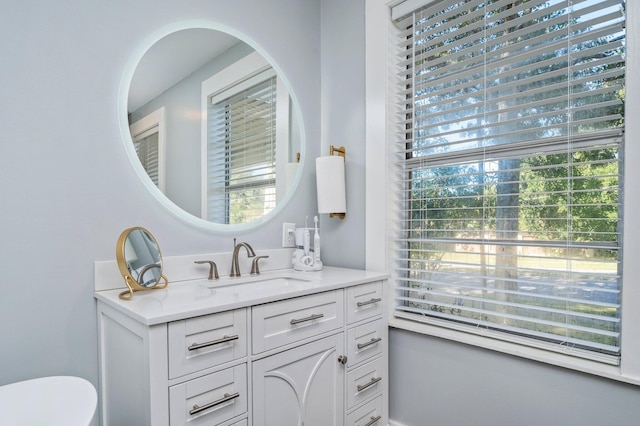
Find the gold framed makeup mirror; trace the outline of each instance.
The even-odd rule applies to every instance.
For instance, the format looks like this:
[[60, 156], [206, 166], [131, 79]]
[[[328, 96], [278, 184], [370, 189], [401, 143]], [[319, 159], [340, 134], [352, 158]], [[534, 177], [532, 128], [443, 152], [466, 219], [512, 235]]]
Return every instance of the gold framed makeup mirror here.
[[162, 256], [156, 239], [149, 231], [142, 227], [132, 227], [123, 231], [118, 239], [116, 246], [116, 258], [118, 267], [128, 289], [119, 294], [119, 298], [125, 300], [131, 300], [134, 292], [165, 288], [168, 284], [168, 280], [163, 274]]

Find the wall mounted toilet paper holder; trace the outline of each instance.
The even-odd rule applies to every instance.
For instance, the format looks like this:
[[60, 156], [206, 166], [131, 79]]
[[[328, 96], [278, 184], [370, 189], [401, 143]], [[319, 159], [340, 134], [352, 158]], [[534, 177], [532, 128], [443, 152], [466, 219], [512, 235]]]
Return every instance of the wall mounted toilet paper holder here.
[[[344, 219], [346, 215], [346, 182], [344, 166], [346, 159], [346, 150], [344, 146], [338, 147], [331, 145], [329, 157], [321, 157], [316, 159], [316, 174], [318, 201], [318, 209], [319, 213], [328, 213], [330, 218], [337, 217]], [[342, 161], [339, 160], [335, 157], [342, 157]]]

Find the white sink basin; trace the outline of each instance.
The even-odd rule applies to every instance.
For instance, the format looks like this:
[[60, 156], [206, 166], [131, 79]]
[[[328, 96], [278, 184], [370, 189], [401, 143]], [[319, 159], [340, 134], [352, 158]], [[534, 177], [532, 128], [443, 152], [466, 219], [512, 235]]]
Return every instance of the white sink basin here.
[[296, 286], [303, 288], [309, 285], [313, 281], [300, 277], [296, 277], [285, 275], [274, 276], [253, 276], [245, 278], [224, 278], [219, 281], [209, 281], [206, 286], [211, 289], [219, 291], [229, 291], [233, 292], [244, 291], [249, 291], [249, 288], [254, 289], [289, 289]]

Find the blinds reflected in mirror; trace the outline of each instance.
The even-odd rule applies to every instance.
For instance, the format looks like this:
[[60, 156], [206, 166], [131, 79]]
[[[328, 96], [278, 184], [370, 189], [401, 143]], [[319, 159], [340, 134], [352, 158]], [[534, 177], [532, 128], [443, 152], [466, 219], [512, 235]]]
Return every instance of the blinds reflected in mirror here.
[[165, 188], [164, 163], [164, 145], [166, 136], [165, 109], [164, 107], [160, 107], [137, 120], [129, 126], [135, 151], [139, 160], [145, 171], [153, 183], [158, 187], [160, 191], [164, 192]]
[[235, 224], [247, 223], [260, 218], [276, 207], [276, 100], [277, 88], [276, 77], [271, 77], [221, 101], [211, 102], [208, 115], [207, 184], [207, 219], [216, 223]]
[[155, 185], [158, 186], [159, 182], [159, 131], [158, 126], [155, 126], [141, 134], [133, 136], [134, 148], [143, 167]]

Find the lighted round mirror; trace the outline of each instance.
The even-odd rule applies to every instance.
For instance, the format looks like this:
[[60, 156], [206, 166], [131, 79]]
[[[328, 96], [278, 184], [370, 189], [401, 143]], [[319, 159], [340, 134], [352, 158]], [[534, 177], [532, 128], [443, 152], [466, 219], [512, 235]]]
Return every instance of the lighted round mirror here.
[[162, 273], [162, 258], [159, 246], [156, 240], [150, 232], [144, 228], [140, 227], [133, 227], [122, 232], [117, 242], [116, 249], [116, 258], [119, 269], [123, 277], [128, 289], [119, 294], [121, 299], [130, 300], [133, 296], [133, 292], [161, 288], [167, 287], [168, 282], [167, 278]]
[[301, 176], [300, 159], [304, 152], [302, 123], [297, 103], [282, 72], [253, 46], [227, 31], [185, 24], [166, 28], [153, 35], [146, 46], [132, 58], [121, 87], [122, 128], [125, 147], [134, 167], [149, 189], [172, 211], [183, 218], [208, 228], [223, 231], [235, 231], [259, 225], [274, 216], [290, 199]]

